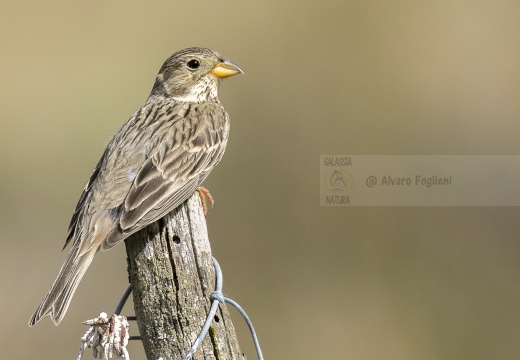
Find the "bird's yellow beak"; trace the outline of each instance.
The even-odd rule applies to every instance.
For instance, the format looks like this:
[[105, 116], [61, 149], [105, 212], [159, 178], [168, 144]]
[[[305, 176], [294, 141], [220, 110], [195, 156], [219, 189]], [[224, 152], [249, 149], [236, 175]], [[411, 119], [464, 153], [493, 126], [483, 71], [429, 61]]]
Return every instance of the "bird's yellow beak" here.
[[232, 76], [243, 72], [239, 67], [230, 61], [226, 59], [221, 59], [222, 61], [218, 63], [214, 66], [210, 72], [212, 74], [220, 78], [224, 78]]

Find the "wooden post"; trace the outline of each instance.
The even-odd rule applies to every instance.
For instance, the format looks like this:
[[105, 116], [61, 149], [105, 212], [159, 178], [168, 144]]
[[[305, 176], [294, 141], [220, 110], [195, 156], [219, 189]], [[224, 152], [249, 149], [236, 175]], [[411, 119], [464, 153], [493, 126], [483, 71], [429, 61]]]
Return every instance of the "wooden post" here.
[[[195, 193], [192, 197], [165, 217], [125, 240], [128, 259], [128, 271], [133, 290], [134, 305], [139, 329], [146, 355], [148, 360], [167, 359], [183, 359], [198, 335], [206, 319], [211, 303], [209, 298], [215, 287], [215, 278], [210, 245], [199, 195]], [[228, 312], [224, 304], [220, 304], [219, 308], [208, 333], [199, 349], [194, 355], [194, 359], [226, 359], [243, 360], [233, 326]]]

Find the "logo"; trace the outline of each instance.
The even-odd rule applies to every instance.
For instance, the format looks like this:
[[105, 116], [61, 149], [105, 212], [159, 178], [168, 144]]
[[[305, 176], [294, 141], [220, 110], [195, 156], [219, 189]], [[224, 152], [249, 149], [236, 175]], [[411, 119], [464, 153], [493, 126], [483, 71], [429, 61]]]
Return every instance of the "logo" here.
[[332, 194], [344, 194], [353, 187], [353, 181], [352, 176], [349, 172], [344, 169], [339, 168], [333, 168], [326, 172], [323, 178], [323, 185], [326, 191]]

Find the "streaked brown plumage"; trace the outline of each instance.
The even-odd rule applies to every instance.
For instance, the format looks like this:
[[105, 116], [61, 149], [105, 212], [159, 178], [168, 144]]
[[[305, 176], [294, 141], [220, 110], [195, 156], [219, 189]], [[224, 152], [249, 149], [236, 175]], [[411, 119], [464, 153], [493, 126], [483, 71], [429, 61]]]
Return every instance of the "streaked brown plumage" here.
[[32, 326], [48, 315], [56, 325], [60, 322], [65, 314], [75, 290], [97, 251], [109, 249], [130, 235], [164, 216], [191, 196], [222, 158], [228, 138], [229, 128], [229, 117], [218, 99], [217, 91], [221, 79], [242, 72], [238, 67], [212, 50], [201, 48], [188, 48], [175, 53], [162, 66], [148, 100], [122, 127], [110, 142], [95, 169], [80, 198], [70, 224], [65, 246], [72, 241], [72, 248], [53, 285], [28, 323]]

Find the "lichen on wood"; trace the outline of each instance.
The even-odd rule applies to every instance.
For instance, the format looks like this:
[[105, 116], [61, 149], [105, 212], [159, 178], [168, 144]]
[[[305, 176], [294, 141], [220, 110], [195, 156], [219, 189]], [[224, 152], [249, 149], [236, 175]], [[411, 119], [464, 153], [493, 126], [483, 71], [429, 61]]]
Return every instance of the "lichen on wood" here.
[[[125, 240], [128, 259], [128, 269], [133, 291], [134, 306], [147, 359], [183, 359], [195, 340], [203, 325], [211, 305], [210, 296], [215, 286], [215, 277], [206, 223], [199, 197], [196, 192], [192, 197], [168, 215]], [[210, 332], [193, 358], [198, 359], [226, 359], [241, 360], [242, 358], [234, 328], [225, 305], [221, 303], [219, 310], [214, 318]]]

